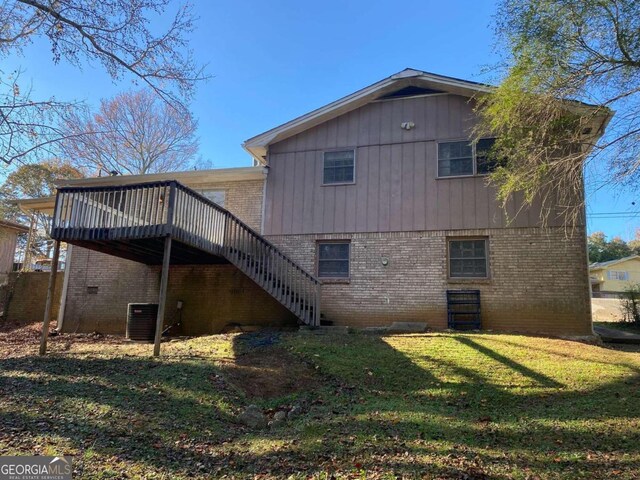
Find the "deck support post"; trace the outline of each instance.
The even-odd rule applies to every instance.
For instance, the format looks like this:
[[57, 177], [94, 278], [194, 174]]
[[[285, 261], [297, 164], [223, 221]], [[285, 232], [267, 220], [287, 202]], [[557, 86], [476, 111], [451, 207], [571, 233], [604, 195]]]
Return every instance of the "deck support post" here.
[[162, 267], [159, 297], [159, 302], [155, 335], [153, 356], [159, 356], [160, 350], [161, 339], [164, 323], [165, 308], [170, 262], [172, 239], [173, 238], [169, 235], [165, 237], [163, 261]]
[[315, 298], [314, 317], [313, 322], [314, 326], [318, 327], [322, 324], [320, 323], [321, 317], [321, 284], [319, 280], [316, 286]]
[[53, 301], [55, 293], [55, 288], [57, 276], [58, 265], [60, 250], [60, 241], [56, 240], [54, 244], [54, 249], [48, 286], [47, 296], [44, 315], [40, 346], [39, 353], [41, 356], [46, 354], [48, 336], [53, 307]]

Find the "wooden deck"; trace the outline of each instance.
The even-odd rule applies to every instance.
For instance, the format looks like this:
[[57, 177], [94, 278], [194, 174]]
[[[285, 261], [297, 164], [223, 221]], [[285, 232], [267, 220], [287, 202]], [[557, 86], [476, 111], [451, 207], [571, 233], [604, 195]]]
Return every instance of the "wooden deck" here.
[[310, 325], [319, 325], [320, 309], [320, 285], [319, 281], [231, 213], [206, 198], [175, 181], [164, 181], [114, 187], [71, 187], [58, 189], [51, 234], [54, 239], [131, 260], [149, 264], [163, 264], [167, 237], [171, 239], [172, 245], [169, 250], [171, 264], [205, 264], [232, 263], [297, 316], [301, 322]]

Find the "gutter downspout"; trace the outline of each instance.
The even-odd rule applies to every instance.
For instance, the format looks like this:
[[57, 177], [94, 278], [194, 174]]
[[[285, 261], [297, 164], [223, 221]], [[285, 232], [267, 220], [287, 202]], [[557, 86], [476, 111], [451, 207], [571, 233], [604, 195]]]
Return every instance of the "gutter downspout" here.
[[268, 164], [264, 166], [264, 174], [263, 193], [262, 197], [261, 216], [261, 221], [260, 234], [264, 236], [265, 224], [266, 201], [267, 195], [267, 185], [269, 170], [270, 166], [269, 168]]

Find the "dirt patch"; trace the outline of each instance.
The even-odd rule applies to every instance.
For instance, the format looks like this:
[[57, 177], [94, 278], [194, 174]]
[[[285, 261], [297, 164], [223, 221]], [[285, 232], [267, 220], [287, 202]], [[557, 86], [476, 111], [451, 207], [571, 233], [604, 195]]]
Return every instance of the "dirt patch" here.
[[320, 387], [320, 379], [314, 369], [281, 347], [277, 346], [270, 346], [257, 349], [251, 352], [241, 353], [236, 355], [235, 361], [231, 362], [223, 367], [224, 374], [228, 382], [240, 389], [249, 397], [267, 399], [281, 397], [301, 392], [307, 392]]

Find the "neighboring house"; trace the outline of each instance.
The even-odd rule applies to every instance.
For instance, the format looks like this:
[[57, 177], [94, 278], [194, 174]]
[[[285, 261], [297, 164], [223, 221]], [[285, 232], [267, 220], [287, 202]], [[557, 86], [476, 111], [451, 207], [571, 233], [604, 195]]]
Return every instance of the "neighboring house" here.
[[15, 259], [18, 235], [27, 233], [29, 228], [21, 224], [5, 220], [0, 220], [0, 285], [6, 283], [9, 273], [13, 271]]
[[[446, 290], [477, 289], [481, 292], [482, 323], [484, 329], [572, 335], [591, 335], [590, 293], [584, 224], [568, 230], [557, 217], [542, 228], [538, 203], [526, 209], [512, 200], [503, 211], [485, 177], [495, 166], [485, 157], [493, 138], [469, 141], [475, 121], [473, 96], [492, 92], [490, 86], [408, 69], [251, 139], [242, 146], [254, 157], [254, 167], [138, 176], [123, 176], [61, 181], [52, 236], [72, 245], [67, 257], [59, 327], [66, 331], [123, 333], [128, 302], [157, 302], [163, 252], [172, 237], [165, 324], [182, 314], [181, 334], [219, 333], [228, 324], [287, 325], [297, 321], [313, 325], [323, 322], [360, 327], [388, 325], [396, 321], [426, 322], [431, 328], [447, 327]], [[53, 201], [27, 200], [21, 207], [53, 211]], [[602, 117], [592, 131], [598, 136], [607, 119]], [[189, 189], [197, 191], [225, 209], [191, 194]]]
[[618, 297], [620, 293], [632, 285], [640, 284], [640, 255], [634, 255], [615, 260], [594, 263], [589, 266], [592, 288], [593, 297]]

